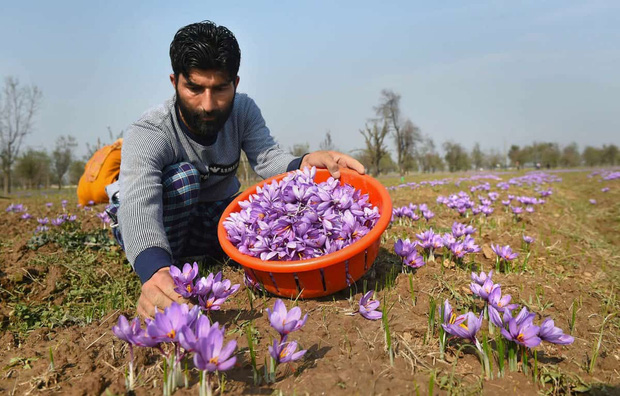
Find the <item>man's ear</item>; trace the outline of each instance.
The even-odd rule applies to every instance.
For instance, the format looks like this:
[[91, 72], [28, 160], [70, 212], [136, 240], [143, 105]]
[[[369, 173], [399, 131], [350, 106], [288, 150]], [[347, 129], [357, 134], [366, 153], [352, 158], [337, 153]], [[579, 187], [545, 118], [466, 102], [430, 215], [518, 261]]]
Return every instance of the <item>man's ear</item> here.
[[237, 76], [234, 83], [235, 89], [238, 87], [240, 79], [239, 76]]
[[174, 88], [175, 87], [176, 89], [176, 79], [174, 73], [173, 73], [169, 75], [170, 79], [170, 80]]

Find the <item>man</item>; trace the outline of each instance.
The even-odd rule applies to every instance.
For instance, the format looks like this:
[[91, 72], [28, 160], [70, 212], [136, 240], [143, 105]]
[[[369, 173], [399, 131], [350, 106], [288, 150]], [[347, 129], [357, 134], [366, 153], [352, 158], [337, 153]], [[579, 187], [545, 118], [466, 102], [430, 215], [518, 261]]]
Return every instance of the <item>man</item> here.
[[347, 167], [364, 174], [364, 166], [348, 155], [330, 151], [318, 151], [297, 158], [283, 151], [272, 138], [258, 107], [247, 95], [238, 93], [240, 52], [236, 38], [228, 29], [206, 20], [180, 28], [169, 47], [173, 73], [169, 76], [176, 94], [161, 106], [147, 112], [128, 129], [123, 143], [120, 180], [106, 189], [112, 204], [111, 213], [117, 220], [118, 227], [113, 228], [115, 235], [143, 284], [137, 306], [139, 315], [145, 317], [153, 316], [155, 307], [162, 309], [175, 301], [185, 301], [175, 291], [169, 268], [171, 264], [183, 265], [182, 258], [208, 255], [214, 257], [223, 254], [217, 240], [217, 225], [222, 212], [238, 192], [240, 184], [235, 175], [242, 149], [253, 169], [264, 178], [295, 169], [313, 166], [327, 168], [334, 177], [339, 178], [339, 167]]

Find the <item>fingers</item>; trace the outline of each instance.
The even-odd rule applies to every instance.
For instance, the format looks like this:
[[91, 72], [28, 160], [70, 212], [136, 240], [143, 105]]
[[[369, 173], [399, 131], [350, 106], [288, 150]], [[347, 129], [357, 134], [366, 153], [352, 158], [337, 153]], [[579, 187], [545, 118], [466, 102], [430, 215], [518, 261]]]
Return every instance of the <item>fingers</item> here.
[[315, 166], [319, 168], [326, 168], [332, 177], [336, 178], [340, 178], [340, 168], [342, 167], [351, 169], [361, 174], [365, 174], [365, 168], [359, 161], [348, 155], [333, 151], [316, 151], [305, 156], [301, 164], [300, 168]]
[[142, 286], [141, 294], [138, 300], [137, 313], [144, 318], [153, 318], [154, 316], [156, 307], [161, 310], [169, 306], [173, 302], [182, 303], [187, 301], [184, 298], [174, 291], [175, 286], [171, 276], [169, 274], [169, 267], [164, 267], [157, 272], [146, 282]]
[[363, 165], [359, 161], [354, 158], [350, 156], [345, 154], [337, 153], [339, 156], [337, 161], [340, 166], [354, 170], [360, 174], [365, 174], [365, 169]]

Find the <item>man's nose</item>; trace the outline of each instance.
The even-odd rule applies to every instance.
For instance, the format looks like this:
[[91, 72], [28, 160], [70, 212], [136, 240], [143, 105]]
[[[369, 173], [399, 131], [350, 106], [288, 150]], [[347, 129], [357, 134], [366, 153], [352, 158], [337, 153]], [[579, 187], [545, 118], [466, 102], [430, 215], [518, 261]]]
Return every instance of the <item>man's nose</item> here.
[[210, 89], [205, 89], [202, 99], [202, 107], [204, 111], [209, 112], [214, 110], [217, 109], [215, 98], [213, 94]]

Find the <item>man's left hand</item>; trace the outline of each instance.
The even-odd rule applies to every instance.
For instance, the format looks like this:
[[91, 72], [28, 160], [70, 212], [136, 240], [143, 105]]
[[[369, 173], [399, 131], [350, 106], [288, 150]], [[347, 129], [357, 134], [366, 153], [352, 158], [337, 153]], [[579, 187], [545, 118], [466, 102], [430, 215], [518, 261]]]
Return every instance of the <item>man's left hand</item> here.
[[303, 159], [300, 168], [309, 167], [325, 168], [330, 172], [331, 176], [337, 179], [340, 177], [340, 167], [348, 168], [356, 171], [361, 174], [365, 173], [364, 166], [359, 161], [348, 155], [334, 151], [316, 151], [306, 155]]

